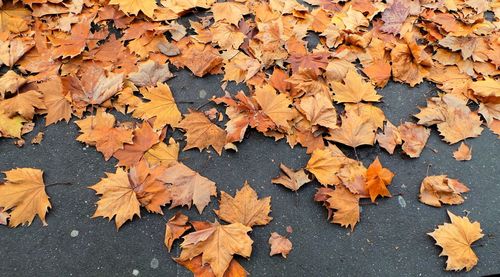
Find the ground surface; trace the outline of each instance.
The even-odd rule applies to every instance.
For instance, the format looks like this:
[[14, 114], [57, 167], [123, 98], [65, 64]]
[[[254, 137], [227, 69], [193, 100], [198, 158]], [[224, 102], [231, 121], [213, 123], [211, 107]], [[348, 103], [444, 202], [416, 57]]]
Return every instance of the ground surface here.
[[[468, 275], [476, 276], [500, 273], [500, 217], [498, 212], [500, 203], [499, 155], [500, 141], [487, 129], [480, 137], [468, 141], [473, 148], [473, 160], [468, 162], [456, 162], [451, 154], [459, 145], [449, 146], [440, 140], [437, 130], [433, 129], [427, 146], [420, 159], [410, 159], [398, 152], [391, 156], [377, 147], [362, 148], [357, 152], [366, 166], [379, 154], [383, 165], [397, 174], [390, 187], [391, 193], [402, 195], [378, 201], [378, 205], [364, 205], [360, 222], [352, 234], [349, 230], [327, 222], [325, 208], [312, 200], [318, 183], [314, 182], [301, 189], [297, 195], [270, 182], [279, 173], [280, 162], [294, 168], [304, 167], [309, 157], [302, 148], [291, 149], [284, 141], [276, 142], [252, 131], [239, 147], [239, 153], [225, 152], [220, 157], [212, 153], [193, 151], [183, 152], [180, 157], [184, 163], [216, 182], [219, 189], [233, 194], [247, 179], [261, 197], [271, 195], [273, 220], [268, 226], [255, 228], [251, 235], [254, 241], [251, 260], [239, 260], [252, 276], [427, 276], [452, 275], [444, 271], [445, 259], [438, 257], [440, 250], [426, 233], [447, 220], [446, 208], [460, 216], [469, 211], [471, 220], [479, 220], [486, 236], [475, 244], [474, 249], [479, 257], [479, 263]], [[46, 135], [41, 145], [26, 145], [19, 150], [11, 140], [0, 139], [0, 170], [4, 171], [17, 167], [34, 167], [44, 170], [46, 183], [71, 182], [72, 186], [54, 186], [47, 188], [53, 207], [48, 216], [48, 227], [42, 227], [38, 218], [31, 227], [11, 229], [0, 225], [0, 276], [132, 276], [134, 272], [140, 276], [191, 276], [188, 271], [174, 262], [171, 257], [180, 254], [177, 245], [170, 255], [163, 244], [165, 220], [181, 210], [194, 219], [214, 220], [215, 199], [200, 217], [194, 209], [188, 211], [184, 209], [165, 210], [165, 217], [144, 213], [142, 218], [126, 224], [117, 232], [114, 225], [101, 218], [91, 219], [98, 197], [87, 187], [96, 183], [108, 172], [114, 172], [115, 159], [105, 162], [99, 152], [76, 141], [78, 130], [74, 123], [61, 123], [45, 128], [43, 119], [38, 119], [36, 130], [26, 137], [27, 142], [41, 129]], [[437, 209], [421, 204], [417, 197], [420, 183], [425, 176], [428, 164], [432, 164], [428, 174], [446, 174], [467, 184], [471, 189], [464, 204]], [[433, 94], [431, 85], [424, 84], [412, 89], [404, 85], [391, 83], [380, 92], [385, 97], [379, 105], [394, 124], [411, 119], [411, 115], [417, 112], [417, 105], [425, 105], [425, 98]], [[197, 106], [213, 95], [222, 95], [217, 77], [195, 78], [187, 71], [175, 72], [177, 77], [168, 82], [177, 101], [195, 101]], [[289, 224], [294, 230], [291, 239], [294, 249], [286, 260], [278, 256], [269, 257], [268, 237], [271, 231], [283, 233]], [[184, 113], [190, 105], [180, 104]], [[351, 158], [354, 154], [343, 148]]]

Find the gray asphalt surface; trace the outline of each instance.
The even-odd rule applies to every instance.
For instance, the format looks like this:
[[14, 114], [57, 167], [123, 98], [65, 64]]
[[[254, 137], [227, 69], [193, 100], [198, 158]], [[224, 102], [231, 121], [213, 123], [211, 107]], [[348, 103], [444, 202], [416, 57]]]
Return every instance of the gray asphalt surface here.
[[[360, 222], [353, 233], [326, 220], [327, 212], [320, 204], [313, 201], [313, 196], [319, 184], [315, 182], [305, 186], [296, 194], [270, 182], [279, 173], [280, 162], [294, 168], [304, 167], [309, 157], [299, 146], [291, 150], [284, 140], [276, 142], [251, 130], [246, 140], [238, 146], [239, 152], [225, 152], [220, 157], [215, 154], [193, 150], [181, 153], [180, 158], [186, 164], [217, 183], [218, 189], [233, 194], [247, 179], [261, 197], [272, 195], [272, 222], [264, 227], [256, 227], [250, 235], [254, 241], [252, 258], [239, 260], [252, 276], [424, 276], [465, 275], [476, 276], [500, 273], [500, 225], [499, 206], [500, 202], [499, 159], [500, 141], [487, 129], [479, 138], [468, 140], [473, 149], [473, 160], [468, 162], [456, 162], [451, 155], [458, 145], [450, 146], [440, 140], [437, 130], [433, 128], [427, 147], [419, 159], [411, 159], [397, 151], [392, 157], [376, 146], [358, 149], [359, 157], [367, 166], [376, 156], [380, 156], [382, 164], [397, 173], [389, 189], [396, 197], [379, 200], [377, 205], [363, 205]], [[101, 218], [91, 219], [98, 197], [87, 187], [96, 183], [108, 172], [114, 172], [115, 159], [105, 162], [99, 152], [76, 141], [78, 129], [74, 123], [61, 123], [45, 128], [43, 119], [37, 118], [35, 131], [25, 137], [27, 142], [39, 131], [45, 132], [45, 138], [40, 145], [27, 144], [20, 149], [13, 145], [13, 140], [0, 139], [0, 171], [20, 167], [35, 167], [43, 170], [46, 183], [71, 182], [72, 186], [53, 186], [47, 188], [53, 208], [47, 216], [49, 226], [43, 227], [37, 218], [31, 227], [11, 229], [0, 225], [0, 276], [134, 276], [191, 276], [189, 272], [170, 259], [179, 254], [178, 241], [170, 255], [163, 244], [165, 221], [180, 210], [195, 220], [214, 220], [215, 198], [202, 215], [193, 210], [179, 209], [165, 210], [165, 218], [142, 211], [142, 217], [125, 224], [117, 233], [114, 223]], [[438, 256], [441, 250], [427, 234], [439, 224], [449, 221], [446, 214], [447, 209], [458, 215], [464, 215], [467, 211], [472, 220], [479, 221], [486, 236], [475, 244], [474, 249], [479, 258], [479, 264], [469, 273], [450, 273], [444, 271], [445, 258]], [[437, 209], [418, 202], [418, 189], [430, 163], [430, 175], [446, 174], [467, 184], [471, 189], [462, 205]], [[394, 124], [412, 119], [411, 114], [418, 112], [417, 105], [424, 106], [426, 97], [433, 96], [433, 86], [427, 83], [411, 89], [405, 85], [392, 83], [380, 91], [385, 102], [378, 104]], [[177, 101], [196, 101], [201, 104], [213, 95], [222, 95], [218, 77], [195, 78], [187, 71], [174, 72], [178, 76], [168, 82]], [[284, 234], [287, 225], [293, 226], [294, 231], [290, 238], [294, 249], [286, 260], [278, 256], [270, 257], [267, 241], [271, 232], [276, 231]], [[355, 156], [350, 149], [342, 148], [351, 157]], [[180, 108], [185, 113], [189, 105], [181, 104]], [[178, 139], [183, 135], [175, 132], [174, 137]], [[126, 115], [121, 120], [130, 120]]]

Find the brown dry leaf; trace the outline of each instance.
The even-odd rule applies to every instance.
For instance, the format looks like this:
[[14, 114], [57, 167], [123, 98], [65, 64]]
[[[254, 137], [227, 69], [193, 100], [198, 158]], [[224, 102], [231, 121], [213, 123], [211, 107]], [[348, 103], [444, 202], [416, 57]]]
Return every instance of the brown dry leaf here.
[[327, 139], [344, 144], [350, 146], [354, 148], [363, 145], [373, 145], [375, 141], [376, 132], [376, 128], [371, 121], [371, 117], [369, 117], [362, 115], [361, 116], [355, 113], [347, 113], [341, 117], [342, 121], [342, 125], [336, 129], [330, 130], [330, 136], [327, 137]]
[[366, 188], [370, 196], [372, 202], [374, 202], [378, 195], [385, 197], [392, 197], [387, 187], [391, 182], [395, 174], [386, 168], [383, 168], [378, 158], [378, 156], [368, 168], [366, 172]]
[[6, 99], [0, 102], [0, 109], [10, 117], [17, 115], [19, 115], [26, 119], [31, 120], [34, 116], [37, 109], [44, 109], [45, 107], [44, 102], [42, 98], [42, 94], [34, 90], [30, 90], [22, 93], [18, 93], [18, 94], [11, 98]]
[[138, 15], [141, 10], [145, 15], [146, 15], [151, 18], [155, 17], [154, 16], [154, 10], [160, 7], [157, 6], [157, 5], [155, 0], [112, 0], [108, 3], [111, 5], [119, 5], [119, 9], [125, 13], [129, 15]]
[[352, 160], [348, 158], [334, 145], [330, 145], [330, 146], [324, 149], [318, 149], [313, 152], [307, 164], [306, 169], [314, 175], [319, 182], [323, 185], [336, 185], [340, 184], [340, 180], [337, 176], [337, 174], [344, 165], [351, 162]]
[[292, 248], [292, 244], [290, 240], [286, 237], [279, 234], [275, 232], [272, 232], [268, 241], [269, 244], [271, 249], [269, 255], [271, 256], [276, 255], [281, 253], [282, 257], [287, 258], [288, 254], [291, 252]]
[[60, 77], [56, 77], [39, 84], [38, 85], [38, 89], [43, 95], [44, 103], [47, 109], [46, 122], [46, 126], [59, 122], [61, 120], [69, 121], [71, 117], [72, 113], [71, 104], [65, 96], [63, 89], [63, 85]]
[[58, 57], [66, 58], [72, 58], [80, 55], [85, 48], [90, 35], [91, 25], [94, 15], [82, 19], [82, 21], [74, 25], [73, 26], [69, 35], [65, 37], [56, 37], [58, 36], [50, 37], [51, 43], [55, 48], [52, 52], [52, 58], [60, 58]]
[[467, 161], [472, 159], [472, 150], [468, 145], [463, 142], [462, 142], [457, 150], [453, 152], [453, 157], [458, 161]]
[[11, 118], [0, 109], [0, 133], [1, 137], [20, 138], [23, 133], [22, 131], [24, 123], [28, 121], [20, 116], [15, 116]]
[[217, 69], [221, 64], [223, 60], [218, 51], [210, 45], [207, 45], [190, 41], [188, 39], [184, 39], [177, 45], [181, 51], [181, 55], [175, 57], [171, 59], [175, 66], [184, 66], [188, 68], [192, 71], [194, 75], [198, 77], [202, 77], [212, 71]]
[[172, 138], [169, 139], [169, 144], [165, 144], [164, 142], [160, 142], [152, 147], [144, 154], [144, 159], [149, 163], [150, 167], [154, 167], [158, 165], [162, 165], [163, 166], [168, 167], [177, 163], [178, 159], [179, 151], [180, 148], [178, 143]]
[[305, 184], [309, 183], [311, 180], [303, 168], [296, 171], [289, 168], [284, 164], [280, 164], [281, 174], [277, 177], [271, 180], [276, 184], [280, 184], [293, 191], [297, 191]]
[[372, 102], [379, 102], [382, 96], [378, 95], [371, 83], [364, 81], [362, 77], [357, 73], [353, 70], [349, 70], [344, 78], [343, 82], [334, 81], [330, 83], [334, 92], [335, 93], [333, 97], [334, 100], [340, 103], [358, 103], [363, 101]]
[[468, 187], [463, 184], [457, 180], [449, 178], [445, 175], [440, 175], [438, 176], [427, 176], [422, 182], [420, 189], [420, 193], [419, 198], [422, 203], [432, 206], [437, 207], [441, 207], [441, 203], [451, 205], [463, 204], [464, 200], [460, 194], [469, 191]]
[[273, 87], [269, 85], [264, 85], [266, 86], [256, 88], [254, 98], [258, 103], [262, 109], [263, 112], [279, 127], [285, 128], [286, 129], [290, 127], [288, 121], [293, 119], [294, 115], [293, 111], [289, 107], [292, 103], [286, 95], [282, 93], [277, 93]]
[[322, 94], [317, 94], [312, 96], [308, 96], [301, 98], [300, 109], [312, 125], [317, 125], [332, 129], [337, 128], [337, 114], [335, 108], [332, 103], [330, 99]]
[[202, 256], [202, 264], [209, 264], [213, 272], [216, 277], [222, 277], [229, 266], [235, 254], [248, 258], [251, 255], [253, 242], [247, 233], [253, 229], [240, 223], [235, 223], [227, 225], [221, 225], [217, 222], [212, 224], [209, 228], [197, 231], [189, 234], [183, 237], [184, 240], [181, 245], [182, 251], [178, 260], [183, 261], [189, 260], [201, 254]]
[[20, 33], [29, 30], [29, 24], [32, 18], [30, 10], [26, 9], [21, 5], [9, 5], [5, 4], [5, 6], [0, 9], [0, 32], [5, 32]]
[[177, 163], [177, 164], [166, 169], [163, 172], [157, 179], [169, 184], [169, 188], [171, 199], [172, 199], [171, 208], [179, 206], [188, 206], [189, 209], [193, 203], [201, 215], [203, 209], [208, 205], [211, 196], [216, 196], [216, 183], [203, 176], [181, 163]]
[[424, 126], [420, 126], [410, 122], [406, 122], [399, 126], [398, 129], [401, 135], [401, 138], [403, 142], [402, 148], [405, 153], [412, 158], [416, 158], [419, 157], [426, 144], [428, 139], [430, 135], [430, 129], [425, 128]]
[[215, 212], [219, 218], [229, 223], [240, 223], [246, 226], [251, 227], [258, 225], [266, 225], [273, 219], [268, 215], [271, 211], [271, 197], [267, 197], [259, 200], [257, 193], [251, 188], [246, 180], [242, 188], [237, 191], [234, 198], [222, 190], [219, 203], [219, 210], [215, 210]]
[[10, 216], [9, 214], [3, 211], [3, 208], [0, 208], [0, 225], [8, 225], [8, 220]]
[[74, 121], [79, 126], [80, 130], [83, 134], [76, 139], [89, 145], [95, 145], [97, 150], [101, 152], [107, 161], [117, 151], [124, 148], [124, 144], [129, 144], [133, 143], [133, 130], [123, 127], [115, 127], [115, 117], [111, 114], [107, 113], [103, 110], [98, 110], [95, 116], [89, 116], [82, 120]]
[[444, 223], [444, 225], [439, 225], [437, 229], [427, 235], [431, 236], [436, 241], [436, 245], [440, 246], [443, 250], [439, 256], [447, 256], [446, 266], [446, 270], [451, 271], [459, 271], [465, 268], [468, 272], [477, 264], [478, 258], [471, 247], [474, 242], [480, 239], [484, 236], [481, 229], [479, 222], [472, 222], [466, 217], [459, 217], [448, 211], [451, 223]]
[[13, 70], [9, 70], [4, 74], [0, 77], [0, 99], [1, 101], [4, 97], [6, 93], [13, 93], [17, 92], [20, 87], [25, 84], [27, 80], [23, 77], [19, 75], [14, 71]]
[[225, 21], [232, 24], [238, 26], [239, 21], [243, 18], [243, 16], [250, 12], [244, 4], [235, 2], [220, 2], [213, 4], [211, 11], [213, 12], [213, 15], [216, 22], [221, 21]]
[[403, 143], [401, 135], [397, 127], [392, 124], [391, 122], [387, 121], [387, 123], [384, 129], [384, 133], [379, 133], [376, 135], [376, 139], [380, 146], [381, 147], [385, 149], [388, 153], [393, 154], [396, 146], [401, 144]]
[[165, 226], [165, 238], [164, 243], [170, 253], [172, 246], [173, 242], [181, 237], [187, 230], [191, 229], [191, 225], [187, 225], [189, 218], [185, 215], [178, 211], [173, 217], [169, 219]]
[[474, 82], [470, 85], [470, 89], [472, 89], [477, 96], [487, 97], [491, 96], [500, 97], [500, 81], [498, 80], [492, 79], [494, 78], [485, 77], [485, 79], [480, 81], [476, 81]]
[[164, 206], [171, 201], [170, 192], [165, 184], [157, 179], [163, 172], [165, 168], [161, 166], [150, 168], [147, 162], [143, 159], [133, 167], [131, 167], [128, 176], [131, 188], [136, 192], [137, 198], [142, 206], [146, 208], [148, 212], [157, 213], [163, 215], [162, 206]]
[[341, 225], [343, 227], [351, 227], [351, 230], [354, 230], [355, 225], [359, 222], [360, 213], [359, 204], [359, 197], [351, 192], [346, 188], [342, 186], [336, 186], [335, 190], [327, 194], [329, 197], [326, 201], [331, 209], [337, 210], [333, 214], [332, 223], [336, 223]]
[[134, 135], [132, 144], [125, 144], [123, 148], [118, 150], [114, 153], [114, 157], [118, 159], [119, 161], [117, 166], [124, 166], [128, 167], [132, 166], [136, 164], [141, 160], [144, 155], [151, 147], [159, 142], [159, 135], [155, 132], [153, 130], [151, 126], [148, 122], [143, 122], [140, 128], [136, 129], [133, 134]]
[[396, 35], [398, 34], [402, 26], [406, 19], [410, 14], [410, 6], [409, 1], [403, 0], [396, 0], [391, 2], [393, 3], [382, 13], [382, 21], [384, 21], [384, 24], [381, 29], [382, 31]]
[[122, 168], [117, 168], [116, 173], [106, 173], [107, 178], [104, 178], [98, 183], [93, 186], [89, 187], [94, 190], [101, 196], [97, 203], [97, 208], [92, 218], [101, 217], [107, 218], [110, 220], [114, 218], [117, 230], [128, 220], [132, 220], [135, 215], [140, 216], [140, 208], [141, 204], [139, 201], [136, 193], [130, 185], [129, 176]]
[[[177, 259], [174, 259], [177, 263], [183, 266], [187, 269], [192, 272], [194, 277], [215, 277], [215, 276], [209, 264], [202, 264], [202, 255], [198, 255], [190, 260], [181, 261]], [[230, 263], [223, 276], [224, 277], [246, 277], [249, 275], [242, 266], [233, 258]]]
[[3, 172], [5, 175], [5, 183], [0, 184], [0, 206], [5, 211], [9, 211], [10, 218], [9, 223], [9, 227], [16, 227], [20, 225], [30, 225], [37, 214], [44, 226], [48, 226], [45, 219], [47, 211], [52, 207], [48, 196], [45, 191], [45, 185], [43, 179], [43, 173], [40, 169], [26, 168], [19, 168]]
[[4, 41], [0, 41], [0, 65], [4, 64], [9, 67], [13, 67], [20, 58], [24, 56], [28, 51], [34, 47], [35, 42], [32, 38], [26, 37], [18, 37], [13, 39]]
[[221, 156], [222, 150], [226, 143], [226, 132], [207, 118], [204, 113], [192, 110], [180, 123], [177, 127], [184, 129], [187, 143], [183, 150], [188, 150], [194, 148], [199, 148], [200, 151], [211, 146], [212, 146], [217, 153]]
[[393, 78], [394, 80], [406, 83], [413, 87], [424, 80], [422, 78], [429, 76], [429, 69], [433, 64], [431, 56], [425, 52], [425, 46], [421, 46], [416, 43], [413, 38], [406, 38], [407, 43], [397, 43], [391, 52], [392, 68]]
[[252, 78], [261, 69], [261, 65], [257, 60], [250, 57], [241, 52], [239, 52], [225, 64], [225, 72], [223, 80], [228, 81], [234, 81], [240, 83], [244, 81], [246, 82]]
[[139, 67], [138, 71], [129, 74], [128, 79], [135, 85], [141, 87], [146, 86], [155, 86], [159, 83], [162, 83], [175, 76], [170, 72], [168, 64], [161, 65], [157, 62], [152, 60], [148, 60], [147, 62], [142, 63]]
[[166, 84], [158, 83], [156, 87], [149, 87], [145, 89], [141, 89], [141, 93], [149, 102], [139, 104], [139, 106], [134, 110], [133, 116], [147, 120], [155, 117], [153, 127], [156, 130], [160, 130], [167, 126], [177, 127], [182, 118], [182, 116], [178, 108], [169, 86]]

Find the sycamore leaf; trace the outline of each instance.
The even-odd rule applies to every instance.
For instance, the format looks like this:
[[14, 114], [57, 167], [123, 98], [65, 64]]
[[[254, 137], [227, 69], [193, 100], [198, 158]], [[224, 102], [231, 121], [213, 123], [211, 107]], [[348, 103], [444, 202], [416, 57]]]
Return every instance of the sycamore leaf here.
[[26, 168], [19, 168], [3, 172], [6, 175], [4, 184], [0, 184], [0, 206], [5, 211], [9, 211], [10, 218], [9, 223], [9, 227], [16, 227], [20, 225], [30, 225], [37, 214], [45, 227], [47, 224], [45, 218], [49, 208], [51, 208], [51, 204], [48, 196], [45, 191], [45, 185], [43, 181], [43, 173], [40, 169]]
[[79, 120], [75, 122], [80, 128], [80, 130], [83, 134], [76, 139], [89, 145], [95, 145], [97, 150], [103, 154], [107, 161], [118, 150], [123, 149], [124, 145], [133, 143], [133, 131], [124, 127], [115, 127], [115, 117], [111, 114], [107, 113], [103, 110], [98, 110], [95, 116], [89, 116], [83, 120]]
[[[177, 263], [183, 266], [187, 269], [192, 272], [194, 277], [215, 277], [215, 276], [209, 264], [202, 264], [202, 255], [198, 255], [190, 260], [181, 261], [177, 259], [174, 259]], [[230, 263], [223, 276], [226, 277], [246, 277], [248, 274], [244, 268], [233, 258]]]
[[390, 7], [385, 10], [382, 14], [382, 20], [385, 22], [381, 29], [382, 31], [396, 35], [398, 34], [403, 24], [410, 13], [410, 5], [404, 0], [395, 0]]
[[218, 51], [213, 47], [209, 43], [208, 45], [192, 42], [194, 43], [189, 43], [178, 45], [181, 51], [181, 55], [177, 56], [172, 60], [177, 61], [178, 65], [176, 66], [184, 66], [188, 68], [192, 71], [194, 75], [198, 77], [202, 77], [207, 74], [219, 67], [223, 60]]
[[377, 196], [390, 197], [392, 196], [386, 186], [390, 184], [394, 176], [394, 173], [387, 169], [382, 167], [381, 163], [380, 163], [378, 156], [368, 168], [366, 174], [366, 188], [370, 196], [372, 202], [374, 202]]
[[147, 120], [151, 118], [155, 118], [153, 128], [156, 130], [160, 130], [167, 125], [174, 127], [178, 125], [182, 118], [182, 116], [177, 106], [169, 86], [166, 84], [158, 83], [156, 87], [149, 87], [145, 89], [141, 89], [141, 93], [149, 102], [139, 104], [139, 106], [134, 110], [133, 116]]
[[70, 58], [80, 55], [85, 48], [87, 44], [87, 40], [91, 33], [91, 23], [94, 16], [91, 16], [83, 19], [81, 22], [74, 25], [73, 26], [70, 33], [66, 38], [62, 38], [56, 37], [51, 38], [51, 42], [55, 47], [52, 53], [53, 58], [58, 58], [60, 57], [65, 58], [69, 57]]
[[137, 198], [141, 205], [146, 208], [149, 212], [157, 213], [163, 215], [162, 206], [164, 206], [171, 201], [170, 192], [165, 184], [157, 179], [163, 172], [166, 167], [158, 166], [151, 169], [144, 159], [131, 168], [128, 174], [130, 185], [135, 192], [136, 192]]
[[220, 156], [223, 148], [226, 143], [226, 132], [207, 118], [204, 113], [196, 111], [191, 111], [180, 123], [177, 127], [184, 129], [187, 143], [183, 150], [188, 150], [194, 148], [199, 148], [200, 151], [211, 146], [212, 146]]
[[182, 251], [178, 260], [183, 261], [189, 260], [201, 254], [202, 256], [202, 264], [209, 264], [213, 272], [216, 277], [222, 277], [229, 266], [232, 259], [235, 254], [245, 257], [250, 257], [252, 250], [252, 246], [253, 242], [247, 233], [252, 229], [240, 223], [235, 223], [227, 225], [221, 225], [217, 222], [212, 224], [209, 228], [197, 231], [184, 236], [184, 240], [181, 245]]
[[123, 148], [118, 150], [114, 153], [114, 157], [119, 159], [118, 166], [124, 166], [128, 167], [132, 166], [136, 164], [141, 160], [144, 155], [151, 147], [159, 142], [159, 135], [155, 132], [153, 130], [150, 124], [146, 122], [143, 122], [140, 128], [136, 129], [133, 134], [134, 135], [132, 144], [125, 144]]
[[0, 107], [5, 113], [11, 117], [17, 115], [19, 115], [26, 119], [30, 120], [34, 117], [36, 109], [41, 109], [45, 108], [45, 106], [42, 98], [42, 94], [34, 90], [30, 90], [22, 93], [20, 93], [13, 97], [0, 102]]
[[38, 84], [38, 89], [43, 95], [43, 100], [45, 105], [47, 109], [46, 122], [46, 126], [56, 123], [61, 120], [69, 121], [71, 117], [72, 113], [71, 104], [65, 96], [61, 79], [60, 77], [55, 77], [45, 82]]
[[234, 198], [225, 192], [221, 192], [219, 204], [219, 210], [215, 210], [215, 212], [220, 219], [230, 223], [241, 223], [246, 226], [251, 227], [258, 225], [266, 225], [273, 219], [269, 215], [271, 208], [270, 204], [271, 200], [271, 197], [267, 197], [263, 199], [258, 199], [257, 193], [251, 188], [246, 180], [242, 189], [237, 191]]
[[21, 5], [9, 5], [5, 4], [5, 6], [0, 9], [0, 32], [5, 32], [20, 33], [29, 30], [29, 24], [32, 19], [30, 10], [26, 9]]
[[332, 145], [325, 149], [316, 149], [312, 154], [307, 164], [306, 169], [313, 174], [320, 183], [324, 185], [335, 185], [340, 184], [340, 180], [336, 175], [345, 164], [350, 162], [350, 159], [345, 156], [336, 146]]
[[159, 83], [162, 83], [175, 76], [170, 72], [168, 64], [162, 65], [155, 61], [149, 59], [149, 61], [142, 63], [139, 67], [138, 71], [129, 74], [127, 78], [135, 84], [135, 85], [141, 87], [146, 86], [155, 86]]
[[282, 172], [279, 177], [272, 179], [272, 182], [276, 184], [280, 184], [288, 188], [293, 191], [297, 191], [305, 184], [309, 183], [311, 180], [306, 172], [302, 169], [295, 171], [289, 168], [285, 164], [280, 164], [280, 168]]
[[289, 128], [288, 120], [293, 119], [294, 115], [292, 111], [289, 107], [292, 103], [286, 95], [287, 94], [279, 93], [277, 94], [275, 90], [269, 85], [262, 87], [257, 87], [255, 91], [255, 99], [261, 107], [263, 112], [277, 125], [280, 127]]
[[471, 160], [472, 158], [472, 148], [471, 148], [463, 142], [462, 142], [457, 150], [453, 152], [453, 156], [456, 160], [460, 161], [464, 161]]
[[35, 42], [32, 38], [24, 37], [18, 37], [13, 39], [4, 41], [0, 41], [0, 66], [3, 62], [3, 64], [9, 67], [14, 66], [19, 59], [31, 49], [35, 46]]
[[169, 219], [165, 226], [165, 238], [164, 242], [166, 247], [167, 247], [169, 252], [171, 251], [172, 245], [175, 240], [180, 238], [187, 230], [191, 229], [191, 226], [187, 225], [189, 218], [185, 215], [178, 211], [173, 217]]
[[419, 157], [426, 144], [428, 139], [430, 135], [430, 130], [424, 127], [425, 126], [420, 126], [410, 122], [406, 122], [399, 126], [398, 129], [401, 135], [401, 138], [403, 142], [402, 148], [405, 153], [412, 158], [416, 158]]
[[132, 15], [138, 15], [139, 11], [141, 11], [146, 15], [151, 18], [155, 17], [154, 16], [154, 10], [158, 8], [157, 3], [156, 5], [156, 0], [112, 0], [108, 3], [111, 5], [119, 5], [120, 10], [127, 14]]
[[384, 148], [388, 153], [393, 154], [396, 146], [401, 144], [403, 143], [401, 135], [397, 127], [392, 124], [391, 122], [387, 121], [387, 123], [384, 129], [384, 133], [378, 133], [376, 136], [376, 141], [379, 143], [380, 147]]
[[464, 200], [460, 194], [469, 191], [468, 187], [463, 184], [457, 180], [449, 178], [445, 175], [440, 175], [438, 176], [427, 176], [422, 182], [420, 189], [420, 193], [419, 198], [422, 203], [432, 206], [437, 207], [441, 207], [441, 203], [452, 205], [462, 204]]
[[444, 225], [439, 225], [437, 229], [427, 235], [431, 236], [436, 241], [436, 245], [440, 246], [443, 249], [439, 256], [447, 256], [446, 266], [446, 270], [460, 271], [465, 268], [468, 272], [477, 264], [478, 258], [470, 246], [475, 242], [484, 236], [481, 229], [479, 222], [472, 222], [466, 217], [459, 217], [448, 211], [451, 223], [444, 223]]
[[290, 240], [286, 237], [282, 236], [276, 232], [272, 232], [268, 241], [269, 244], [271, 249], [269, 255], [271, 256], [276, 255], [281, 253], [282, 257], [287, 258], [287, 255], [291, 252], [292, 248], [292, 244]]
[[27, 120], [20, 116], [15, 116], [11, 118], [0, 109], [0, 135], [4, 137], [21, 138], [23, 125]]
[[97, 209], [92, 217], [102, 217], [107, 218], [110, 220], [114, 218], [117, 230], [128, 220], [132, 220], [135, 215], [140, 216], [140, 203], [137, 198], [135, 191], [131, 188], [128, 175], [122, 168], [118, 168], [115, 174], [106, 172], [107, 178], [104, 178], [98, 183], [88, 188], [95, 190], [101, 196], [97, 203]]
[[25, 84], [27, 80], [23, 77], [19, 75], [14, 71], [13, 70], [9, 70], [4, 74], [0, 77], [0, 100], [2, 100], [7, 92], [13, 93], [17, 92], [20, 87]]
[[178, 160], [179, 150], [179, 144], [171, 137], [168, 145], [162, 142], [160, 142], [152, 147], [144, 154], [144, 158], [148, 163], [152, 167], [159, 165], [162, 165], [168, 167], [175, 164]]
[[328, 194], [329, 198], [325, 201], [328, 203], [329, 207], [336, 210], [333, 215], [332, 222], [339, 224], [343, 227], [351, 227], [351, 230], [354, 230], [355, 225], [359, 222], [360, 211], [359, 206], [359, 196], [352, 193], [346, 188], [342, 186], [336, 186], [335, 190]]
[[378, 95], [372, 84], [363, 80], [363, 78], [354, 70], [350, 69], [347, 73], [343, 81], [344, 82], [340, 82], [334, 81], [330, 83], [335, 94], [333, 97], [334, 100], [340, 103], [358, 103], [363, 101], [372, 102], [379, 102], [382, 96]]
[[181, 163], [177, 163], [177, 164], [166, 169], [163, 172], [163, 173], [157, 178], [165, 183], [170, 184], [169, 188], [171, 199], [172, 199], [171, 208], [179, 206], [188, 206], [189, 209], [193, 203], [195, 205], [200, 214], [210, 201], [210, 197], [216, 195], [216, 183], [203, 176]]
[[322, 94], [315, 94], [317, 95], [302, 97], [300, 104], [300, 109], [312, 125], [319, 125], [328, 128], [333, 129], [337, 128], [337, 114], [335, 108], [332, 103], [330, 99]]
[[375, 135], [376, 128], [371, 121], [371, 117], [360, 116], [355, 113], [347, 113], [342, 116], [342, 123], [341, 127], [336, 129], [330, 130], [330, 135], [327, 139], [344, 144], [350, 146], [354, 148], [363, 145], [373, 145], [375, 140]]
[[213, 5], [211, 11], [213, 12], [214, 18], [216, 22], [224, 20], [228, 22], [237, 26], [242, 17], [250, 12], [247, 7], [243, 4], [235, 2], [218, 2]]
[[492, 79], [494, 78], [485, 77], [485, 79], [480, 81], [476, 81], [474, 82], [470, 85], [470, 89], [472, 89], [476, 95], [480, 96], [485, 97], [491, 96], [500, 97], [500, 81], [498, 80]]

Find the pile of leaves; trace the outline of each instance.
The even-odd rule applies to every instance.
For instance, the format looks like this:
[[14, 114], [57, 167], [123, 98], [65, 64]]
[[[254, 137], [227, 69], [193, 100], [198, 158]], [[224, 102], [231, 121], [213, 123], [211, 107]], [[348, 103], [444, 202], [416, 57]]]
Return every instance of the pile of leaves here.
[[[331, 222], [353, 229], [360, 220], [360, 200], [391, 196], [388, 186], [395, 175], [376, 159], [366, 168], [356, 157], [348, 158], [335, 144], [354, 148], [378, 145], [391, 154], [400, 146], [404, 155], [418, 159], [435, 124], [445, 143], [460, 145], [454, 154], [455, 159], [463, 161], [472, 159], [472, 150], [465, 140], [479, 136], [486, 127], [500, 137], [500, 4], [484, 0], [389, 0], [385, 1], [287, 0], [240, 0], [221, 2], [213, 0], [15, 0], [0, 2], [0, 137], [11, 138], [20, 147], [25, 144], [23, 136], [33, 130], [35, 116], [44, 116], [46, 126], [75, 118], [81, 134], [76, 140], [95, 147], [106, 160], [117, 159], [117, 170], [91, 187], [100, 197], [94, 217], [114, 218], [117, 228], [141, 213], [141, 207], [152, 213], [163, 214], [162, 207], [193, 206], [201, 213], [217, 192], [216, 184], [179, 161], [180, 143], [172, 138], [172, 130], [181, 130], [185, 135], [182, 151], [212, 149], [220, 155], [224, 151], [236, 151], [250, 128], [276, 140], [285, 140], [292, 147], [299, 145], [312, 155], [305, 168], [296, 170], [281, 164], [282, 174], [271, 181], [295, 191], [315, 178], [320, 184], [314, 200], [324, 204]], [[251, 257], [252, 241], [248, 234], [254, 226], [270, 223], [271, 198], [258, 199], [255, 191], [246, 183], [234, 198], [222, 191], [217, 216], [227, 224], [191, 221], [183, 214], [177, 214], [167, 223], [165, 243], [170, 251], [174, 240], [183, 236], [181, 255], [175, 260], [198, 275], [241, 276], [247, 273], [232, 256]], [[37, 214], [46, 225], [45, 216], [50, 205], [40, 169], [14, 169], [5, 173], [5, 182], [0, 185], [0, 223], [15, 227], [31, 223]], [[426, 80], [434, 83], [439, 91], [415, 117], [417, 122], [391, 123], [376, 104], [382, 100], [376, 89], [385, 87], [390, 80], [415, 86]], [[450, 214], [452, 223], [443, 225], [430, 234], [448, 257], [447, 270], [471, 269], [478, 261], [470, 245], [482, 236], [479, 224]], [[210, 99], [220, 110], [201, 105], [182, 115], [167, 83], [174, 76], [173, 69], [188, 69], [194, 76], [223, 75], [222, 87], [226, 96]], [[425, 176], [420, 189], [420, 201], [428, 205], [460, 204], [468, 187], [459, 181], [443, 176]], [[274, 233], [270, 237], [271, 253], [287, 256], [293, 246], [287, 237]], [[244, 83], [248, 91], [228, 91], [228, 84]], [[132, 115], [133, 121], [117, 122], [115, 112]], [[44, 133], [38, 133], [32, 143], [40, 143]]]

